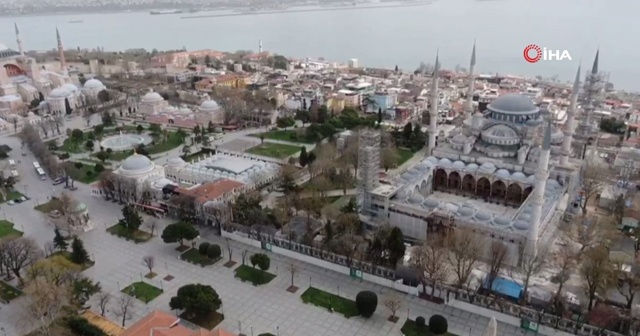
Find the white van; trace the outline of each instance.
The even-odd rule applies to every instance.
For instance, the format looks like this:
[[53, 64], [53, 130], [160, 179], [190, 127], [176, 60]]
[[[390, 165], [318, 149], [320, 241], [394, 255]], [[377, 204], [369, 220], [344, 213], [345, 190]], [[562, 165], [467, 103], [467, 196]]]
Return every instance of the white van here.
[[9, 159], [11, 160], [8, 160], [9, 164], [11, 167], [15, 167], [15, 161], [13, 159]]

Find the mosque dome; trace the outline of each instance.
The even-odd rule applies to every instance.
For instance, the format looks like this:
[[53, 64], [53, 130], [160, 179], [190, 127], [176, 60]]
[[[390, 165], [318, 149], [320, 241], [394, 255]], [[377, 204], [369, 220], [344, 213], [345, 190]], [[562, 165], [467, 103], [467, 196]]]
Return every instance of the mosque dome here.
[[510, 221], [510, 219], [506, 217], [497, 217], [493, 219], [494, 224], [501, 226], [505, 226], [509, 225]]
[[425, 160], [434, 164], [437, 164], [439, 162], [438, 159], [432, 156], [429, 157]]
[[120, 167], [120, 169], [128, 173], [142, 173], [151, 170], [155, 164], [147, 157], [136, 153], [127, 158]]
[[527, 177], [527, 181], [532, 184], [535, 183], [536, 179], [535, 175], [529, 175], [531, 176]]
[[173, 158], [168, 161], [168, 165], [172, 167], [179, 167], [187, 163], [180, 157], [176, 157], [174, 158]]
[[412, 195], [409, 199], [409, 202], [415, 204], [421, 203], [423, 200], [424, 199], [420, 196], [416, 195]]
[[461, 144], [465, 142], [467, 138], [467, 137], [462, 134], [457, 134], [459, 135], [454, 136], [452, 140], [453, 143]]
[[492, 144], [505, 145], [512, 145], [516, 144], [520, 142], [520, 138], [517, 132], [512, 128], [508, 126], [499, 124], [490, 127], [482, 132], [482, 140]]
[[496, 168], [494, 164], [488, 162], [484, 162], [480, 167], [480, 171], [486, 173], [490, 173], [494, 172]]
[[443, 167], [449, 167], [453, 164], [452, 163], [449, 159], [445, 158], [444, 158], [439, 161], [439, 165]]
[[61, 87], [54, 89], [50, 92], [48, 96], [51, 98], [64, 98], [68, 97], [71, 93], [68, 89]]
[[157, 102], [165, 100], [164, 99], [161, 95], [156, 92], [150, 92], [146, 94], [141, 98], [142, 103], [143, 102], [146, 103], [150, 103]]
[[475, 217], [478, 221], [485, 222], [490, 220], [491, 219], [491, 215], [485, 212], [477, 212], [475, 216]]
[[460, 161], [456, 161], [453, 163], [453, 167], [457, 169], [464, 169], [466, 166], [464, 162]]
[[466, 166], [466, 170], [471, 171], [475, 171], [479, 169], [478, 165], [474, 163], [470, 163], [470, 164]]
[[497, 176], [504, 178], [509, 178], [510, 176], [510, 172], [505, 169], [499, 169], [496, 173]]
[[523, 115], [530, 114], [538, 113], [539, 109], [533, 102], [529, 96], [524, 95], [516, 93], [511, 93], [499, 97], [489, 104], [488, 107], [491, 111], [507, 114]]
[[77, 92], [78, 90], [78, 86], [77, 88], [74, 84], [68, 83], [61, 86], [61, 88], [63, 88], [71, 92]]
[[422, 204], [427, 207], [434, 208], [439, 206], [439, 202], [435, 200], [431, 199], [428, 199]]
[[516, 180], [526, 180], [526, 176], [523, 173], [519, 172], [514, 172], [511, 177]]
[[206, 100], [201, 103], [200, 108], [201, 111], [214, 111], [219, 109], [220, 107], [216, 101], [212, 100]]
[[105, 87], [101, 81], [93, 78], [91, 78], [84, 83], [83, 88], [92, 89], [104, 89]]
[[513, 226], [515, 228], [519, 230], [528, 230], [530, 226], [530, 222], [522, 220], [518, 220]]
[[475, 210], [469, 207], [459, 207], [458, 210], [458, 214], [464, 217], [470, 217], [473, 215], [474, 211]]

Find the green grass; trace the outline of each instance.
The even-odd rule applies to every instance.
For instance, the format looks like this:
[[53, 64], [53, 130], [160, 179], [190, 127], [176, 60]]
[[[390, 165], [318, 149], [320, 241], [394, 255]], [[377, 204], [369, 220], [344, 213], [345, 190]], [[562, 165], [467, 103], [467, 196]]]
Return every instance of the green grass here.
[[180, 314], [179, 317], [182, 319], [197, 325], [207, 330], [211, 330], [214, 328], [224, 320], [224, 315], [217, 312], [213, 312], [205, 316], [189, 316], [185, 313]]
[[0, 203], [3, 203], [12, 200], [14, 200], [23, 196], [24, 195], [17, 191], [11, 191], [7, 193], [7, 196], [5, 200], [4, 196], [0, 193]]
[[245, 281], [251, 282], [255, 286], [266, 284], [273, 280], [277, 276], [275, 275], [257, 268], [253, 268], [247, 265], [240, 265], [235, 271], [235, 277], [240, 279], [244, 282]]
[[290, 145], [273, 143], [265, 142], [264, 144], [253, 147], [246, 150], [245, 152], [258, 155], [280, 159], [284, 159], [299, 152], [300, 151], [300, 147]]
[[163, 293], [161, 289], [144, 282], [135, 282], [130, 285], [124, 288], [121, 292], [136, 298], [146, 303], [151, 301]]
[[4, 220], [0, 220], [0, 238], [12, 238], [19, 237], [23, 235], [23, 232], [14, 229], [14, 224], [11, 222]]
[[[87, 263], [82, 264], [78, 264], [74, 263], [71, 259], [71, 252], [67, 251], [57, 251], [53, 253], [47, 258], [50, 258], [56, 256], [60, 256], [72, 262], [72, 263], [81, 267], [81, 271], [83, 271], [91, 267], [95, 264], [95, 261], [90, 261]], [[71, 244], [69, 241], [69, 245]]]
[[[315, 187], [315, 181], [323, 179], [324, 174], [320, 174], [314, 177], [302, 185], [302, 189], [306, 191], [312, 191]], [[343, 188], [342, 184], [336, 179], [332, 179], [327, 177], [326, 181], [330, 182], [327, 186], [329, 190], [342, 190]], [[348, 184], [346, 189], [352, 189], [356, 187], [356, 178], [351, 178]]]
[[[407, 319], [401, 329], [401, 333], [406, 336], [431, 336], [435, 335], [429, 331], [429, 327], [425, 323], [425, 326], [421, 327], [417, 326], [414, 320]], [[451, 333], [447, 333], [443, 336], [458, 336]]]
[[75, 162], [68, 161], [70, 162], [65, 163], [65, 172], [75, 181], [87, 184], [91, 184], [99, 179], [100, 173], [95, 171], [95, 165], [87, 163], [82, 163], [82, 167], [78, 169], [75, 166]]
[[313, 287], [310, 287], [300, 296], [304, 303], [308, 303], [334, 311], [344, 315], [347, 318], [358, 316], [359, 314], [356, 306], [355, 301], [347, 299]]
[[0, 281], [0, 300], [7, 302], [7, 303], [23, 294], [23, 292], [16, 288], [2, 281]]
[[183, 144], [182, 139], [178, 136], [176, 132], [169, 132], [167, 138], [167, 142], [161, 141], [163, 140], [161, 136], [155, 139], [155, 145], [151, 146], [144, 146], [149, 154], [156, 154], [165, 152], [174, 149]]
[[152, 238], [151, 234], [145, 231], [137, 230], [132, 231], [123, 226], [119, 224], [115, 224], [107, 229], [107, 233], [108, 232], [121, 238], [125, 238], [127, 240], [132, 240], [136, 243], [140, 243], [148, 241]]
[[268, 132], [252, 134], [252, 137], [260, 138], [261, 135], [263, 135], [265, 139], [277, 140], [284, 141], [302, 143], [313, 144], [317, 141], [313, 141], [313, 139], [306, 139], [304, 129], [290, 129], [288, 130], [273, 130]]
[[403, 148], [398, 148], [398, 154], [397, 167], [401, 166], [403, 164], [409, 160], [414, 156], [415, 152], [414, 152], [409, 149]]
[[219, 257], [215, 259], [211, 259], [207, 257], [200, 254], [198, 248], [192, 248], [187, 251], [181, 254], [181, 259], [194, 264], [197, 264], [203, 267], [214, 264], [222, 258]]
[[49, 213], [50, 212], [59, 206], [60, 200], [56, 199], [49, 201], [45, 203], [40, 204], [34, 207], [35, 210], [45, 213]]
[[86, 133], [84, 139], [79, 141], [75, 141], [70, 138], [65, 139], [63, 142], [62, 146], [58, 147], [57, 151], [61, 151], [69, 153], [82, 153], [88, 150], [85, 146], [86, 140]]

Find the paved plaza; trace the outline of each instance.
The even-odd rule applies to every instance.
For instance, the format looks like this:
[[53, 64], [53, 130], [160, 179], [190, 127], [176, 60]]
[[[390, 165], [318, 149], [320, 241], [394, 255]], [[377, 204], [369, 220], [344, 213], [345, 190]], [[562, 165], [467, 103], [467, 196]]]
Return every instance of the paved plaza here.
[[[142, 261], [143, 256], [154, 255], [156, 262], [155, 272], [160, 275], [154, 279], [145, 281], [164, 289], [164, 293], [148, 304], [136, 300], [133, 318], [127, 322], [127, 327], [154, 309], [169, 310], [168, 302], [180, 286], [191, 283], [199, 283], [211, 285], [221, 297], [223, 304], [221, 311], [226, 317], [221, 326], [233, 332], [242, 332], [248, 335], [268, 332], [284, 336], [313, 335], [401, 335], [400, 329], [407, 316], [413, 319], [418, 316], [423, 316], [428, 320], [432, 314], [441, 314], [448, 319], [451, 332], [461, 335], [482, 335], [489, 319], [448, 306], [435, 304], [406, 294], [402, 309], [398, 312], [399, 320], [396, 324], [386, 321], [391, 312], [383, 305], [384, 297], [391, 289], [353, 279], [348, 276], [266, 252], [272, 260], [270, 272], [278, 275], [271, 283], [257, 287], [234, 278], [233, 270], [222, 266], [227, 259], [226, 241], [216, 236], [211, 229], [201, 229], [201, 235], [197, 243], [205, 240], [219, 244], [225, 255], [222, 261], [205, 268], [179, 260], [175, 244], [164, 244], [158, 236], [145, 243], [137, 244], [111, 235], [104, 230], [117, 222], [121, 212], [120, 205], [90, 196], [90, 187], [77, 183], [78, 190], [71, 192], [74, 198], [87, 204], [94, 229], [81, 235], [96, 265], [84, 272], [100, 283], [104, 290], [117, 296], [120, 289], [139, 279], [148, 272]], [[32, 170], [32, 156], [23, 157], [18, 165], [22, 178], [17, 188], [21, 192], [25, 192], [32, 198], [28, 202], [11, 206], [3, 204], [0, 210], [0, 215], [14, 222], [18, 230], [24, 230], [26, 236], [33, 238], [42, 246], [53, 239], [53, 228], [47, 224], [43, 214], [32, 209], [36, 204], [46, 202], [47, 198], [64, 190], [62, 185], [53, 187], [50, 180], [41, 181]], [[309, 285], [353, 299], [359, 290], [372, 290], [379, 294], [378, 309], [371, 319], [355, 318], [347, 319], [336, 313], [329, 313], [326, 309], [305, 304], [299, 297]], [[0, 305], [0, 326], [4, 327], [7, 335], [21, 335], [32, 326], [24, 319], [24, 305], [19, 298], [8, 305]], [[295, 285], [301, 288], [294, 294], [285, 291], [290, 283], [290, 274], [287, 270], [287, 265], [292, 262], [297, 264], [300, 271], [295, 275]], [[249, 250], [249, 256], [259, 250], [236, 242], [231, 242], [234, 260], [240, 264], [242, 250]], [[523, 335], [522, 330], [499, 323], [498, 335]], [[13, 149], [11, 155], [17, 157], [20, 151], [19, 139], [14, 137], [3, 138]], [[116, 303], [114, 298], [109, 307], [108, 317], [117, 322], [112, 310]], [[176, 277], [171, 281], [161, 281], [167, 274]], [[91, 309], [99, 313], [99, 307], [94, 300]], [[170, 222], [163, 219], [159, 232]]]

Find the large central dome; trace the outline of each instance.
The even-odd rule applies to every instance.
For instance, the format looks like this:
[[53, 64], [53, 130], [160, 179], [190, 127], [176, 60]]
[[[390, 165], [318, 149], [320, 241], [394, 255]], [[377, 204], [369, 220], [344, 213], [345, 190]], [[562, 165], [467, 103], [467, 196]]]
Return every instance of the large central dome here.
[[128, 157], [123, 163], [120, 168], [124, 171], [128, 173], [140, 173], [152, 170], [154, 165], [152, 161], [148, 158], [146, 156], [135, 153], [133, 155]]
[[513, 93], [501, 96], [496, 99], [487, 106], [492, 111], [501, 113], [514, 115], [515, 114], [519, 115], [524, 114], [533, 114], [539, 112], [539, 108], [535, 106], [531, 98], [525, 95]]

